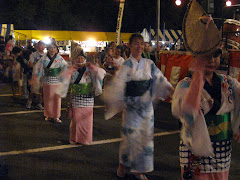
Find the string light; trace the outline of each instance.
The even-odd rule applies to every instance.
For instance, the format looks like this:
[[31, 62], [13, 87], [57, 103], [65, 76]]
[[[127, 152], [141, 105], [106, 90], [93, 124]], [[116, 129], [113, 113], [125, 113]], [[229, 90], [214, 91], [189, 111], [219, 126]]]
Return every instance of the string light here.
[[226, 1], [226, 6], [231, 6], [232, 4], [230, 0]]
[[175, 3], [178, 7], [179, 6], [181, 5], [181, 0], [176, 0]]

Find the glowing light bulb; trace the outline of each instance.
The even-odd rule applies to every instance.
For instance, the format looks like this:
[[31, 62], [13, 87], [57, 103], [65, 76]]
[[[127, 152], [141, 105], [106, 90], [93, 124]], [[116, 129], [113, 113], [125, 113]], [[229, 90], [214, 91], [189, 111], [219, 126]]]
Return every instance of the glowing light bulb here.
[[179, 6], [181, 5], [181, 0], [176, 0], [175, 3], [178, 7]]
[[226, 2], [226, 6], [231, 6], [232, 4], [230, 0], [229, 0]]

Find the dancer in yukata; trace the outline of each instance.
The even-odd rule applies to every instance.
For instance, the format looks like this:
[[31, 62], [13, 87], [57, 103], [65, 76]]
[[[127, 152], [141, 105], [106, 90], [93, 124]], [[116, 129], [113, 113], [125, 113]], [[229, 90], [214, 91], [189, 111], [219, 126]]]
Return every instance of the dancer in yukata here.
[[68, 66], [68, 63], [59, 55], [58, 54], [58, 49], [57, 45], [53, 42], [47, 46], [48, 51], [47, 54], [42, 57], [37, 63], [34, 67], [32, 78], [30, 82], [34, 89], [39, 89], [40, 85], [39, 81], [43, 75], [43, 90], [44, 108], [44, 112], [45, 120], [48, 121], [52, 119], [53, 117], [54, 122], [59, 123], [63, 123], [60, 119], [61, 113], [61, 98], [60, 96], [56, 94], [56, 91], [59, 87], [61, 83], [61, 79], [58, 78], [58, 75], [62, 72], [66, 70]]
[[102, 85], [103, 79], [106, 73], [104, 69], [98, 67], [89, 62], [86, 62], [86, 57], [83, 52], [83, 51], [77, 43], [72, 42], [71, 53], [71, 58], [73, 62], [73, 67], [71, 67], [62, 75], [64, 80], [62, 86], [58, 92], [61, 97], [66, 97], [70, 83], [71, 92], [70, 109], [69, 114], [72, 119], [70, 126], [70, 136], [69, 140], [71, 144], [88, 144], [92, 143], [93, 125], [93, 117], [94, 95], [97, 96], [102, 93]]
[[122, 142], [121, 140], [119, 155], [119, 166], [117, 170], [117, 176], [124, 177], [126, 173], [127, 167], [132, 172], [137, 179], [147, 180], [146, 176], [141, 173], [153, 172], [153, 155], [154, 145], [153, 141], [154, 125], [154, 120], [153, 99], [160, 98], [164, 99], [167, 98], [172, 94], [173, 90], [172, 86], [163, 75], [159, 69], [155, 65], [152, 60], [146, 59], [141, 57], [144, 47], [143, 37], [138, 34], [134, 34], [130, 37], [129, 41], [131, 52], [130, 58], [123, 63], [118, 72], [108, 86], [105, 87], [104, 95], [106, 106], [106, 111], [105, 118], [109, 119], [119, 112], [123, 111], [122, 127], [121, 132]]
[[[192, 0], [190, 4], [184, 19], [184, 41], [187, 49], [193, 53], [194, 59], [191, 65], [192, 76], [185, 78], [178, 83], [172, 99], [172, 111], [173, 115], [181, 120], [182, 124], [180, 145], [179, 149], [181, 172], [181, 179], [206, 180], [228, 180], [229, 170], [231, 161], [232, 141], [233, 137], [240, 142], [240, 133], [239, 129], [240, 123], [240, 83], [234, 78], [221, 74], [216, 73], [216, 69], [220, 64], [220, 59], [223, 52], [219, 48], [219, 43], [221, 39], [221, 32], [218, 30], [211, 17], [207, 15], [197, 2], [196, 0]], [[204, 20], [209, 23], [204, 23]]]
[[[39, 41], [37, 44], [37, 51], [31, 54], [28, 65], [32, 70], [33, 68], [42, 57], [43, 57], [45, 53], [44, 54], [45, 45], [43, 41]], [[42, 87], [39, 88], [41, 89], [33, 89], [31, 86], [30, 93], [26, 106], [26, 108], [31, 109], [32, 105], [33, 98], [34, 96], [38, 96], [39, 97], [38, 100], [37, 109], [43, 110], [44, 109], [42, 105], [43, 98], [42, 95]], [[38, 94], [39, 92], [39, 96]]]

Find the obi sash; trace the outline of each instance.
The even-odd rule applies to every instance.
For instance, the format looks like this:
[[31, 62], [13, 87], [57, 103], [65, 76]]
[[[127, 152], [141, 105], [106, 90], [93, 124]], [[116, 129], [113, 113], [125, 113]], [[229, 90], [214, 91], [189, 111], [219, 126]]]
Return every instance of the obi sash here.
[[230, 113], [224, 113], [226, 114], [218, 115], [213, 115], [209, 114], [205, 115], [205, 119], [208, 129], [211, 140], [212, 141], [218, 141], [227, 140], [231, 138], [232, 138], [232, 132], [230, 120]]
[[150, 80], [134, 81], [130, 81], [126, 83], [126, 89], [125, 96], [131, 96], [135, 97], [137, 96], [141, 96], [150, 88], [151, 84], [151, 78]]
[[45, 68], [44, 71], [45, 69], [44, 73], [45, 71], [45, 76], [53, 76], [57, 77], [59, 74], [61, 70], [60, 68]]
[[70, 85], [71, 89], [71, 94], [74, 95], [92, 95], [93, 89], [92, 83], [82, 83], [80, 84], [72, 84]]

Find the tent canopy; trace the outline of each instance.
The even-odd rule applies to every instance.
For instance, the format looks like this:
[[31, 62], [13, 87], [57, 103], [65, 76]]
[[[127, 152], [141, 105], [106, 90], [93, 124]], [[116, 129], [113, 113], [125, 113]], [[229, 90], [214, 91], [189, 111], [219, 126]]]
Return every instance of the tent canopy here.
[[[167, 29], [163, 30], [159, 30], [159, 40], [162, 41], [175, 42], [179, 40], [179, 38], [182, 42], [183, 41], [181, 35], [182, 37], [182, 31], [180, 30]], [[145, 28], [141, 34], [143, 35], [144, 39], [144, 40], [149, 38], [149, 42], [151, 37], [154, 37], [158, 34], [152, 29], [151, 28], [151, 32], [148, 32], [146, 28]]]
[[[39, 30], [15, 30], [15, 35], [16, 35], [15, 39], [18, 40], [26, 40], [26, 37], [22, 35], [20, 35], [22, 34], [26, 35], [29, 40], [31, 39], [42, 40], [46, 38], [46, 37], [50, 37], [55, 39], [57, 41], [73, 40], [80, 41], [87, 41], [91, 39], [93, 39], [96, 41], [115, 41], [116, 39], [116, 33], [114, 32], [98, 32], [78, 31], [57, 31]], [[133, 33], [121, 33], [121, 38], [124, 42], [128, 42], [129, 38], [132, 34]], [[19, 36], [18, 37], [18, 33], [21, 33]]]

